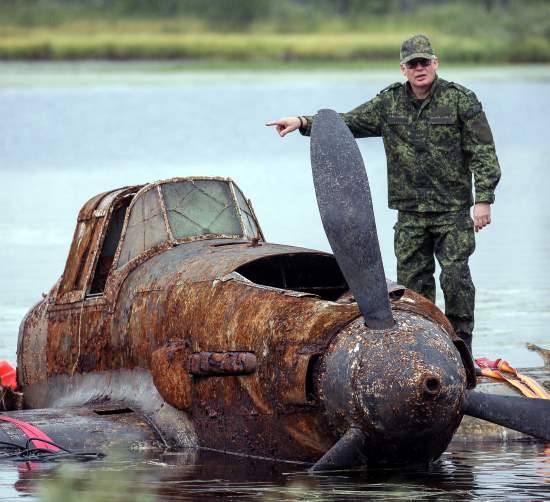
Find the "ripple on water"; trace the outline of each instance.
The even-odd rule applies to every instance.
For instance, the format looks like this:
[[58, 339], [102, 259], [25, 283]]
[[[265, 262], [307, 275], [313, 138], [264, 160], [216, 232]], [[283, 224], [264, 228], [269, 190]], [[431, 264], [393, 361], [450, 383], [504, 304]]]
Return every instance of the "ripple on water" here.
[[[485, 500], [546, 500], [550, 492], [550, 456], [544, 454], [544, 445], [539, 443], [516, 443], [507, 445], [483, 445], [479, 447], [454, 447], [443, 455], [440, 460], [425, 468], [373, 468], [362, 471], [309, 475], [302, 467], [210, 453], [201, 454], [194, 464], [188, 464], [189, 455], [172, 453], [148, 458], [143, 453], [128, 460], [110, 458], [71, 468], [70, 474], [78, 483], [78, 501], [85, 502], [90, 491], [107, 497], [122, 493], [143, 496], [143, 500], [189, 501], [194, 500], [334, 501], [345, 500]], [[36, 501], [38, 491], [46, 482], [60, 476], [59, 465], [35, 465], [30, 469], [24, 464], [4, 463], [0, 472], [0, 488], [3, 500], [15, 500], [22, 497]]]

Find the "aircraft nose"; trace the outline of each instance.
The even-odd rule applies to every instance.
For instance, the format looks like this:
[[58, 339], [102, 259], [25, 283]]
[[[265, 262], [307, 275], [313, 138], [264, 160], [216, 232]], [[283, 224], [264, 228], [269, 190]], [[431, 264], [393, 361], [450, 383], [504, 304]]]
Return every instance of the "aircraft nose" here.
[[440, 378], [436, 375], [431, 374], [422, 378], [421, 387], [422, 394], [425, 400], [431, 400], [435, 398], [439, 393], [441, 389], [441, 382]]
[[417, 315], [396, 311], [394, 315], [397, 325], [389, 330], [370, 331], [359, 318], [339, 333], [326, 354], [320, 389], [330, 423], [342, 435], [350, 427], [359, 427], [365, 435], [367, 452], [376, 450], [378, 459], [391, 461], [416, 454], [419, 460], [437, 458], [445, 449], [461, 419], [461, 405], [466, 387], [466, 375], [459, 355], [447, 333], [435, 323]]

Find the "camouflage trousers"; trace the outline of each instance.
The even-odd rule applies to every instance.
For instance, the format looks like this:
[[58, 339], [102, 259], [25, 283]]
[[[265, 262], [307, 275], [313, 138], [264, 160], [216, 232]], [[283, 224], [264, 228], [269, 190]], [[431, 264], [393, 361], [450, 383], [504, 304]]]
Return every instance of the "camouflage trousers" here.
[[397, 278], [398, 282], [424, 296], [435, 303], [435, 282], [434, 278], [435, 266], [434, 254], [441, 266], [440, 282], [445, 301], [445, 313], [457, 333], [467, 337], [472, 335], [474, 323], [475, 288], [472, 281], [468, 264], [469, 257], [475, 249], [474, 226], [468, 209], [454, 212], [426, 213], [399, 211], [394, 236], [394, 248], [397, 261]]

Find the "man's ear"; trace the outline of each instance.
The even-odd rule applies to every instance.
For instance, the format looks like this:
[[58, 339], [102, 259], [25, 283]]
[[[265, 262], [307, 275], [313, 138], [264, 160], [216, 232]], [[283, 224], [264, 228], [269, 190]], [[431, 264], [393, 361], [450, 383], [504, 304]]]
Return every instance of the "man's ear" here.
[[435, 70], [439, 69], [438, 68], [438, 64], [439, 62], [437, 58], [434, 58], [433, 63], [432, 63]]
[[404, 76], [406, 76], [406, 68], [404, 64], [400, 64], [400, 68], [401, 72], [403, 75]]

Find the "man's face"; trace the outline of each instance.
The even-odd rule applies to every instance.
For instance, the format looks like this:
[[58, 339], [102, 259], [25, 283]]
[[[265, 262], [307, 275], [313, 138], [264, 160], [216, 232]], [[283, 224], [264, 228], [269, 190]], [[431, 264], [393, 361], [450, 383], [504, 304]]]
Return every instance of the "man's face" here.
[[421, 88], [426, 88], [431, 86], [435, 78], [438, 66], [438, 62], [437, 58], [431, 59], [427, 59], [419, 58], [400, 65], [402, 73], [408, 80], [412, 87]]

